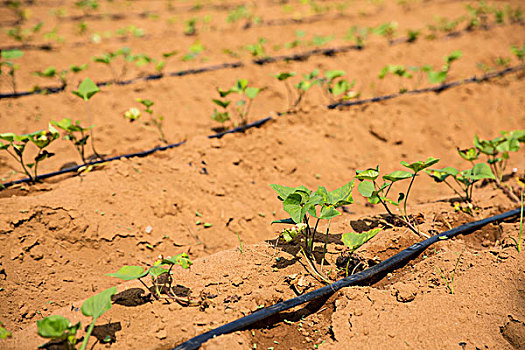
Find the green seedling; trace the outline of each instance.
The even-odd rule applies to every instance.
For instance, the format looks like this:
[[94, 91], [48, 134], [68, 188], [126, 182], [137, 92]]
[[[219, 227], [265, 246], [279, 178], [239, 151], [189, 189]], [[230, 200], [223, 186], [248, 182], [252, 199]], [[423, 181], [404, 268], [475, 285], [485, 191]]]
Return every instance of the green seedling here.
[[[97, 85], [89, 78], [85, 78], [81, 83], [78, 88], [78, 90], [72, 92], [72, 93], [85, 101], [86, 111], [88, 122], [88, 124], [93, 125], [89, 107], [89, 101], [94, 95], [100, 91]], [[91, 147], [94, 154], [100, 159], [102, 157], [96, 152], [94, 142], [93, 127], [91, 126], [90, 129], [91, 143]]]
[[422, 67], [422, 71], [427, 72], [428, 80], [432, 83], [442, 83], [446, 81], [449, 72], [451, 67], [451, 64], [462, 56], [462, 52], [458, 50], [454, 50], [450, 55], [444, 57], [445, 63], [439, 71], [434, 71], [431, 66], [427, 65], [427, 66]]
[[17, 87], [15, 73], [19, 69], [19, 65], [14, 63], [12, 60], [17, 59], [23, 56], [23, 52], [19, 50], [6, 50], [0, 52], [0, 77], [5, 74], [3, 67], [7, 67], [7, 75], [9, 75], [11, 82], [13, 93], [16, 94]]
[[524, 203], [525, 180], [525, 179], [520, 179], [520, 177], [516, 175], [516, 180], [518, 184], [521, 188], [520, 205], [520, 217], [518, 235], [517, 239], [511, 236], [507, 237], [509, 238], [513, 241], [515, 245], [518, 252], [519, 254], [522, 250], [522, 241], [523, 225]]
[[205, 49], [205, 48], [198, 39], [194, 44], [190, 46], [187, 54], [186, 54], [182, 57], [182, 61], [189, 61], [193, 60], [201, 55], [201, 54]]
[[87, 143], [89, 136], [87, 133], [92, 127], [85, 128], [80, 125], [80, 121], [77, 120], [74, 124], [70, 118], [65, 118], [60, 121], [50, 121], [53, 125], [64, 131], [63, 139], [71, 141], [77, 150], [84, 164], [88, 162], [87, 161], [85, 155], [85, 147]]
[[325, 72], [325, 77], [321, 80], [321, 84], [323, 88], [323, 92], [328, 95], [328, 98], [331, 103], [333, 103], [339, 100], [346, 100], [358, 97], [359, 93], [350, 90], [355, 86], [356, 81], [349, 82], [341, 77], [346, 76], [346, 72], [339, 70], [333, 70]]
[[53, 29], [48, 32], [44, 33], [43, 38], [49, 41], [54, 41], [58, 43], [64, 43], [66, 39], [62, 36], [58, 34], [58, 27], [54, 27]]
[[320, 84], [321, 80], [318, 77], [319, 73], [318, 69], [311, 72], [303, 75], [303, 79], [298, 83], [295, 86], [297, 98], [293, 104], [293, 108], [297, 108], [300, 103], [303, 99], [307, 91], [314, 86]]
[[239, 5], [234, 9], [228, 12], [228, 14], [226, 20], [227, 23], [234, 23], [238, 21], [244, 19], [248, 19], [249, 21], [252, 17], [252, 14], [250, 10], [247, 9], [246, 5]]
[[176, 50], [168, 52], [162, 53], [162, 58], [160, 59], [154, 60], [155, 65], [155, 69], [162, 77], [164, 74], [164, 70], [168, 59], [173, 56], [177, 54], [179, 52]]
[[451, 20], [445, 17], [434, 16], [434, 20], [435, 24], [426, 25], [431, 33], [426, 39], [434, 39], [437, 37], [437, 33], [441, 32], [446, 33], [450, 33], [456, 30], [461, 21], [463, 21], [463, 17], [456, 19]]
[[411, 29], [407, 30], [407, 42], [411, 43], [415, 42], [418, 38], [420, 34], [420, 31], [418, 30], [409, 30]]
[[411, 79], [413, 77], [412, 75], [405, 66], [401, 65], [388, 65], [384, 67], [383, 67], [378, 76], [380, 80], [381, 79], [384, 79], [387, 74], [392, 74], [398, 76], [400, 80], [400, 84], [399, 91], [401, 93], [407, 92], [407, 88], [406, 88], [402, 86], [403, 78]]
[[0, 339], [6, 339], [12, 337], [12, 333], [6, 330], [3, 326], [2, 322], [0, 320]]
[[[220, 110], [214, 109], [211, 119], [224, 124], [227, 121], [231, 120], [232, 111], [237, 115], [239, 122], [235, 122], [234, 126], [247, 124], [249, 112], [253, 101], [259, 93], [261, 89], [248, 86], [248, 80], [244, 79], [239, 79], [233, 87], [227, 90], [223, 90], [219, 88], [217, 90], [221, 99], [212, 99], [212, 102], [220, 108]], [[226, 100], [225, 98], [231, 94], [235, 94], [240, 96], [240, 99], [236, 101], [234, 105], [231, 107], [232, 100]]]
[[493, 11], [492, 8], [483, 1], [478, 2], [478, 6], [469, 4], [466, 7], [468, 13], [467, 22], [467, 30], [472, 30], [476, 28], [488, 28], [488, 15]]
[[95, 11], [99, 8], [99, 4], [97, 0], [80, 0], [75, 2], [75, 6], [82, 10], [86, 16], [90, 11]]
[[[356, 250], [378, 234], [383, 228], [375, 228], [368, 231], [360, 233], [350, 232], [342, 234], [342, 241], [349, 249], [349, 253], [352, 254]], [[348, 270], [349, 264], [351, 260], [349, 258], [345, 270], [346, 276], [349, 276]]]
[[196, 28], [197, 18], [194, 17], [190, 19], [185, 21], [184, 26], [184, 34], [188, 36], [196, 35]]
[[[107, 276], [115, 277], [125, 281], [133, 280], [137, 279], [148, 291], [155, 291], [151, 293], [156, 300], [169, 299], [181, 302], [190, 303], [189, 299], [185, 300], [177, 296], [174, 290], [172, 274], [172, 270], [174, 266], [178, 265], [185, 269], [187, 269], [193, 264], [186, 253], [182, 253], [171, 257], [163, 258], [162, 256], [154, 262], [153, 266], [145, 270], [140, 266], [126, 265], [120, 268], [117, 272], [108, 274]], [[151, 277], [152, 286], [149, 286], [141, 279], [147, 276]]]
[[293, 108], [294, 102], [294, 98], [293, 94], [292, 89], [288, 80], [290, 78], [295, 76], [297, 74], [294, 72], [282, 72], [274, 76], [275, 78], [280, 81], [284, 83], [287, 92], [289, 107], [288, 105], [288, 110], [294, 109]]
[[58, 315], [52, 315], [37, 321], [37, 329], [38, 335], [44, 338], [52, 340], [54, 344], [58, 343], [68, 350], [73, 350], [76, 348], [77, 340], [77, 331], [81, 328], [81, 323], [79, 322], [73, 325], [68, 318]]
[[459, 255], [454, 268], [450, 275], [449, 276], [445, 276], [443, 272], [437, 267], [436, 266], [436, 270], [440, 273], [441, 277], [445, 283], [450, 293], [450, 294], [454, 294], [454, 282], [455, 274], [461, 258], [461, 257], [463, 253], [462, 251]]
[[336, 37], [332, 36], [314, 36], [310, 44], [314, 46], [322, 46], [328, 43], [334, 39]]
[[370, 31], [369, 29], [365, 27], [361, 27], [353, 26], [347, 32], [347, 33], [344, 38], [345, 40], [354, 41], [356, 46], [360, 49], [364, 47], [365, 42]]
[[[143, 107], [145, 112], [150, 116], [149, 121], [145, 121], [147, 126], [151, 121], [159, 133], [159, 138], [163, 143], [168, 143], [164, 133], [163, 128], [164, 116], [155, 114], [152, 108], [154, 104], [153, 100], [137, 98], [136, 101], [140, 103]], [[136, 108], [130, 108], [124, 115], [124, 117], [132, 122], [139, 119], [141, 115], [140, 111]]]
[[259, 38], [256, 44], [246, 45], [242, 48], [249, 52], [252, 56], [253, 57], [264, 57], [266, 56], [266, 52], [264, 46], [264, 44], [268, 41], [264, 38]]
[[[342, 206], [352, 204], [354, 201], [352, 197], [352, 190], [354, 186], [353, 180], [341, 187], [332, 191], [327, 191], [325, 187], [320, 187], [314, 192], [301, 185], [295, 188], [274, 184], [270, 185], [278, 195], [278, 199], [283, 202], [283, 208], [291, 217], [287, 219], [273, 221], [272, 224], [276, 223], [281, 224], [289, 224], [294, 225], [289, 229], [284, 229], [280, 236], [287, 242], [291, 242], [298, 237], [300, 238], [299, 248], [302, 254], [305, 258], [313, 274], [326, 283], [330, 283], [329, 279], [323, 274], [322, 267], [326, 250], [331, 220], [342, 214], [336, 209]], [[321, 262], [321, 270], [317, 269], [313, 256], [315, 237], [320, 220], [326, 220], [327, 224], [322, 261]], [[317, 220], [313, 226], [314, 217]]]
[[374, 29], [371, 31], [375, 34], [380, 35], [386, 38], [390, 45], [392, 43], [394, 38], [396, 34], [398, 25], [397, 22], [388, 22], [390, 23], [385, 23]]
[[297, 47], [302, 44], [302, 39], [306, 34], [304, 31], [300, 30], [296, 30], [295, 35], [296, 38], [293, 41], [285, 43], [284, 46], [285, 48], [289, 48], [288, 49]]
[[520, 47], [516, 46], [512, 46], [511, 48], [511, 52], [515, 55], [518, 60], [523, 64], [525, 57], [525, 44], [524, 44]]
[[[6, 133], [0, 134], [0, 150], [4, 150], [20, 164], [25, 174], [34, 182], [35, 182], [38, 176], [38, 166], [40, 162], [48, 158], [52, 157], [55, 153], [48, 152], [45, 148], [52, 142], [59, 137], [58, 131], [49, 124], [49, 131], [39, 131], [29, 134], [17, 135], [13, 133]], [[24, 158], [24, 152], [29, 141], [39, 149], [32, 163], [25, 163]], [[32, 168], [33, 173], [29, 172]]]
[[[496, 179], [489, 166], [485, 163], [477, 163], [470, 169], [460, 171], [457, 169], [452, 167], [448, 167], [441, 169], [436, 169], [426, 170], [426, 173], [439, 183], [445, 183], [450, 188], [459, 196], [461, 200], [468, 203], [472, 203], [472, 195], [474, 184], [483, 179]], [[450, 183], [445, 180], [450, 176], [454, 181], [459, 190]]]
[[[372, 204], [381, 204], [386, 210], [389, 215], [393, 217], [398, 217], [392, 213], [389, 205], [399, 206], [402, 214], [400, 220], [411, 230], [415, 233], [428, 238], [427, 234], [421, 232], [415, 227], [417, 224], [411, 222], [410, 217], [407, 212], [407, 203], [411, 189], [416, 178], [421, 171], [439, 162], [439, 160], [430, 156], [427, 160], [410, 163], [403, 161], [400, 164], [412, 171], [395, 171], [382, 177], [384, 183], [380, 185], [376, 182], [379, 176], [379, 166], [365, 170], [356, 172], [356, 178], [361, 181], [358, 187], [359, 191], [363, 197], [367, 198], [368, 202]], [[410, 179], [410, 183], [406, 191], [398, 194], [397, 200], [393, 200], [387, 197], [393, 185], [393, 184], [406, 179]]]
[[88, 345], [89, 339], [94, 328], [96, 322], [98, 318], [111, 309], [112, 305], [111, 300], [113, 295], [117, 293], [117, 287], [112, 287], [105, 290], [98, 294], [91, 297], [84, 302], [81, 308], [81, 311], [83, 315], [94, 318], [92, 322], [89, 326], [84, 337], [84, 339], [81, 345], [80, 350], [86, 350]]
[[43, 22], [40, 22], [35, 25], [29, 28], [23, 28], [18, 25], [12, 28], [7, 31], [8, 36], [13, 39], [22, 43], [26, 43], [32, 41], [37, 33], [40, 32], [44, 24]]
[[[113, 52], [108, 52], [100, 56], [91, 57], [95, 63], [105, 64], [110, 70], [113, 78], [113, 82], [116, 83], [121, 82], [125, 76], [127, 72], [128, 67], [128, 63], [136, 61], [137, 57], [141, 58], [148, 57], [144, 55], [140, 56], [133, 55], [128, 47], [124, 47], [120, 49]], [[114, 60], [121, 56], [123, 62], [121, 66], [120, 72], [117, 73]]]
[[59, 71], [55, 68], [55, 67], [52, 66], [48, 67], [42, 71], [37, 71], [33, 73], [35, 75], [41, 77], [52, 79], [56, 79], [56, 78], [60, 81], [61, 87], [63, 90], [67, 85], [67, 76], [68, 70], [66, 69]]

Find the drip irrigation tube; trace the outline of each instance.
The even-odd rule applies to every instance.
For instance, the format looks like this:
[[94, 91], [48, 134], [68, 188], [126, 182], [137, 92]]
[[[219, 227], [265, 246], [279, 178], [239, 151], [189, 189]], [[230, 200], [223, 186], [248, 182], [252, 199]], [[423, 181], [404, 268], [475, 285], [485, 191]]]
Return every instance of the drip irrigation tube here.
[[525, 65], [519, 65], [517, 66], [509, 67], [498, 71], [485, 74], [479, 77], [475, 75], [469, 78], [458, 80], [448, 83], [444, 83], [440, 85], [427, 88], [409, 90], [403, 93], [397, 93], [352, 101], [344, 101], [330, 104], [326, 108], [333, 109], [343, 107], [354, 106], [369, 103], [379, 102], [388, 100], [407, 95], [412, 95], [433, 92], [441, 92], [448, 89], [471, 83], [477, 83], [489, 80], [493, 78], [502, 76], [525, 69]]
[[[135, 157], [144, 157], [156, 152], [176, 148], [186, 143], [186, 141], [183, 141], [163, 146], [159, 146], [145, 151], [138, 152], [120, 155], [108, 158], [98, 160], [75, 166], [44, 174], [37, 176], [33, 181], [37, 181], [60, 175], [77, 171], [84, 167], [90, 166], [113, 161]], [[220, 138], [227, 134], [243, 132], [251, 128], [258, 127], [273, 119], [271, 117], [266, 117], [266, 118], [226, 131], [214, 134], [208, 136], [208, 138]], [[29, 178], [24, 178], [3, 184], [1, 184], [0, 188], [7, 188], [18, 184], [34, 182]]]
[[207, 332], [188, 340], [172, 349], [173, 350], [192, 350], [197, 349], [204, 343], [212, 338], [222, 335], [245, 329], [262, 320], [286, 310], [322, 297], [327, 297], [333, 294], [342, 288], [356, 285], [380, 276], [406, 263], [416, 257], [431, 245], [441, 240], [448, 239], [460, 234], [468, 234], [478, 229], [487, 224], [499, 221], [518, 215], [520, 213], [521, 207], [504, 213], [477, 221], [465, 224], [431, 237], [421, 242], [412, 245], [404, 250], [382, 262], [366, 270], [344, 278], [334, 283], [305, 294], [273, 305]]

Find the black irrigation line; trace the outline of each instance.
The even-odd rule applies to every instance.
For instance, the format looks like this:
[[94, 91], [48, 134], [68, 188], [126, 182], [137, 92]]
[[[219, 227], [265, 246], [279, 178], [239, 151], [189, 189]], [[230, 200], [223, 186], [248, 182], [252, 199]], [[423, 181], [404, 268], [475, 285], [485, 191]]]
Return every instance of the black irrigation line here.
[[[98, 160], [75, 166], [44, 174], [36, 176], [35, 180], [37, 181], [65, 174], [79, 171], [82, 168], [103, 163], [136, 157], [146, 157], [156, 152], [176, 148], [185, 144], [186, 140], [180, 142], [157, 147], [144, 151], [120, 155], [108, 158]], [[220, 138], [227, 134], [244, 132], [249, 129], [256, 127], [259, 127], [273, 119], [272, 117], [267, 117], [257, 121], [225, 131], [207, 136], [211, 139], [216, 138]], [[1, 187], [7, 188], [15, 185], [34, 182], [31, 178], [24, 178], [7, 183], [3, 183]]]
[[444, 83], [440, 85], [426, 88], [409, 90], [403, 93], [397, 93], [379, 96], [371, 98], [352, 101], [344, 101], [330, 104], [326, 108], [332, 109], [344, 107], [361, 105], [363, 104], [379, 102], [388, 100], [407, 95], [413, 95], [431, 92], [439, 93], [445, 90], [455, 87], [472, 83], [478, 83], [525, 69], [525, 65], [518, 65], [516, 66], [510, 67], [497, 71], [485, 74], [479, 77], [475, 75], [469, 78], [458, 80], [448, 83]]
[[465, 224], [431, 237], [421, 242], [416, 243], [384, 261], [374, 266], [363, 271], [339, 280], [331, 284], [308, 293], [273, 305], [229, 323], [190, 339], [172, 349], [173, 350], [192, 350], [197, 349], [205, 342], [215, 337], [237, 331], [246, 329], [260, 321], [264, 320], [281, 312], [314, 300], [330, 296], [344, 287], [359, 285], [363, 285], [370, 281], [374, 280], [383, 276], [390, 271], [402, 266], [418, 256], [426, 249], [434, 243], [454, 237], [460, 234], [468, 234], [488, 224], [504, 220], [519, 214], [522, 208], [518, 208], [498, 215]]

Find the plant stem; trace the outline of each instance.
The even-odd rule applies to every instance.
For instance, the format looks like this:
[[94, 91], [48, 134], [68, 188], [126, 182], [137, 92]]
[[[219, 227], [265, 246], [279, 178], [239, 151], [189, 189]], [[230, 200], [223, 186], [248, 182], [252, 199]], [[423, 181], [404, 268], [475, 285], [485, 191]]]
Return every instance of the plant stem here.
[[308, 256], [304, 250], [303, 247], [300, 246], [300, 250], [303, 255], [305, 258], [309, 267], [311, 268], [313, 274], [318, 277], [324, 282], [328, 284], [332, 283], [331, 282], [331, 281], [318, 271], [315, 266], [311, 259]]
[[406, 194], [404, 201], [403, 209], [404, 215], [405, 216], [407, 221], [408, 221], [408, 218], [406, 208], [408, 198], [411, 188], [416, 176], [417, 176], [417, 173], [414, 173], [414, 175], [412, 178], [408, 188]]
[[463, 197], [453, 186], [446, 181], [446, 180], [445, 178], [444, 182], [448, 187], [452, 189], [455, 193], [456, 194], [460, 197], [462, 201], [469, 201], [467, 200], [468, 198]]
[[[91, 147], [94, 154], [100, 159], [102, 159], [102, 158], [97, 152], [95, 148], [95, 141], [93, 132], [93, 128], [90, 129], [91, 143]], [[89, 103], [90, 102], [86, 101], [86, 109], [88, 118], [88, 122], [91, 126], [92, 125], [92, 121], [89, 107]]]
[[88, 345], [89, 338], [94, 328], [97, 318], [93, 318], [93, 320], [88, 329], [85, 336], [80, 348], [80, 350], [85, 350], [87, 347], [87, 343]]
[[327, 247], [329, 231], [331, 220], [329, 220], [328, 225], [326, 231], [324, 246], [323, 253], [321, 261], [321, 272], [323, 269], [324, 262], [325, 260], [325, 256], [327, 251]]
[[524, 188], [522, 188], [521, 193], [521, 203], [520, 220], [519, 231], [517, 249], [518, 249], [518, 253], [521, 252], [522, 248], [521, 246], [522, 242], [523, 221], [524, 199]]
[[293, 109], [294, 106], [292, 88], [291, 90], [290, 84], [286, 81], [284, 81], [284, 85], [285, 85], [287, 91], [289, 110]]

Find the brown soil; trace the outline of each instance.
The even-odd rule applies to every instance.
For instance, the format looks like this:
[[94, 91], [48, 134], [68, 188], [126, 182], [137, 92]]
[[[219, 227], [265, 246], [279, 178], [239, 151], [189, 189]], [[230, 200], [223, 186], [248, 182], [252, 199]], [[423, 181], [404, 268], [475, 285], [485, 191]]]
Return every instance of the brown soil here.
[[[239, 68], [104, 87], [90, 102], [98, 151], [109, 156], [148, 149], [161, 144], [153, 126], [126, 122], [121, 115], [140, 97], [154, 99], [156, 111], [165, 116], [165, 132], [170, 142], [187, 141], [183, 146], [147, 157], [106, 163], [84, 174], [59, 176], [37, 184], [10, 188], [0, 192], [0, 321], [14, 334], [11, 340], [0, 340], [1, 349], [32, 349], [46, 342], [36, 335], [36, 320], [55, 313], [89, 324], [78, 309], [84, 299], [116, 284], [120, 293], [111, 310], [97, 321], [97, 338], [111, 337], [111, 345], [96, 344], [94, 349], [171, 348], [185, 340], [259, 309], [322, 286], [306, 269], [294, 245], [274, 244], [280, 227], [269, 223], [286, 215], [269, 184], [339, 187], [353, 178], [356, 170], [379, 165], [384, 173], [400, 169], [400, 160], [414, 161], [433, 156], [441, 159], [439, 166], [467, 167], [454, 148], [470, 147], [474, 134], [491, 139], [501, 131], [525, 128], [523, 72], [435, 93], [401, 97], [390, 101], [337, 110], [326, 110], [329, 102], [317, 87], [309, 91], [300, 109], [253, 130], [212, 140], [207, 137], [217, 125], [210, 118], [217, 87], [228, 87], [241, 77], [264, 89], [254, 102], [248, 121], [285, 111], [287, 92], [271, 75], [282, 71], [345, 70], [364, 98], [427, 85], [416, 77], [404, 83], [392, 75], [380, 81], [376, 75], [385, 64], [442, 66], [443, 56], [460, 49], [464, 56], [452, 65], [450, 81], [482, 73], [476, 66], [480, 62], [494, 67], [496, 57], [509, 57], [513, 66], [519, 63], [509, 52], [510, 45], [522, 46], [525, 30], [521, 23], [490, 24], [490, 28], [464, 31], [458, 36], [423, 39], [436, 15], [452, 19], [467, 14], [464, 1], [406, 1], [403, 7], [395, 2], [355, 1], [341, 13], [333, 9], [320, 15], [294, 0], [292, 13], [283, 12], [280, 2], [268, 0], [246, 4], [262, 21], [246, 28], [246, 20], [227, 24], [228, 11], [239, 2], [204, 2], [201, 9], [190, 11], [190, 2], [173, 1], [174, 9], [168, 9], [164, 1], [101, 2], [100, 13], [125, 15], [123, 19], [91, 16], [75, 19], [83, 13], [68, 2], [42, 0], [29, 7], [32, 14], [25, 27], [44, 21], [44, 32], [56, 26], [66, 41], [50, 51], [26, 50], [17, 73], [18, 91], [52, 83], [31, 74], [52, 64], [59, 68], [90, 62], [88, 70], [73, 78], [66, 92], [0, 100], [0, 132], [27, 133], [47, 127], [47, 123], [67, 116], [87, 123], [84, 103], [70, 93], [85, 76], [97, 81], [112, 79], [108, 68], [91, 63], [90, 57], [128, 45], [134, 53], [145, 53], [157, 59], [163, 51], [179, 50], [179, 54], [168, 62], [166, 72], [236, 61], [245, 63]], [[521, 349], [525, 348], [525, 258], [504, 238], [517, 236], [518, 220], [510, 220], [452, 240], [440, 242], [409, 264], [369, 286], [347, 288], [324, 300], [291, 310], [252, 329], [212, 339], [203, 348], [278, 349], [344, 348], [371, 349]], [[514, 208], [518, 205], [490, 185], [476, 187], [473, 202], [478, 208], [472, 216], [454, 210], [451, 204], [455, 199], [448, 188], [420, 175], [410, 195], [409, 211], [421, 219], [421, 230], [432, 233]], [[336, 37], [323, 48], [350, 44], [343, 38], [350, 26], [375, 26], [395, 19], [401, 36], [409, 29], [422, 28], [423, 35], [414, 43], [387, 44], [385, 39], [373, 34], [363, 50], [353, 50], [333, 56], [313, 56], [307, 60], [255, 65], [243, 47], [265, 37], [267, 54], [278, 55], [307, 51], [316, 46], [274, 49], [295, 39], [296, 30], [306, 31], [305, 41], [319, 35]], [[194, 306], [154, 301], [139, 282], [123, 282], [104, 275], [124, 265], [149, 265], [160, 255], [169, 256], [186, 251], [195, 264], [188, 270], [175, 269], [175, 282], [189, 289]], [[340, 234], [382, 223], [383, 208], [371, 206], [354, 190], [355, 203], [331, 224], [326, 271], [335, 269], [337, 257], [348, 256]], [[354, 254], [365, 263], [382, 261], [421, 239], [403, 227], [388, 227]], [[114, 31], [129, 24], [145, 29], [146, 37], [122, 40], [112, 37], [97, 44], [90, 42], [88, 34], [74, 34], [81, 20], [88, 24], [88, 33]], [[41, 173], [56, 170], [80, 157], [67, 141], [55, 141], [49, 149], [57, 155], [41, 163]], [[0, 175], [4, 183], [24, 176], [6, 153], [0, 153]], [[179, 59], [198, 38], [207, 48], [198, 59], [184, 63]], [[198, 22], [196, 37], [182, 34], [185, 19], [212, 15], [210, 23]], [[515, 167], [523, 175], [525, 152], [512, 153], [506, 174]], [[15, 18], [5, 7], [0, 7], [0, 27], [10, 29]], [[460, 255], [451, 295], [437, 269], [450, 275]], [[152, 68], [129, 68], [126, 79], [153, 72]], [[49, 12], [60, 6], [67, 9], [67, 17], [57, 21]], [[19, 45], [1, 30], [0, 47]], [[10, 93], [9, 80], [2, 76], [0, 92]], [[494, 6], [519, 5], [521, 1], [497, 1]], [[43, 44], [50, 41], [37, 34], [30, 44]], [[517, 187], [513, 177], [505, 176], [506, 185]], [[225, 48], [238, 53], [238, 58], [224, 52]], [[343, 2], [319, 1], [322, 6]], [[323, 243], [320, 237], [316, 249], [321, 252]], [[159, 17], [137, 15], [147, 11]], [[198, 220], [213, 226], [195, 225]]]

